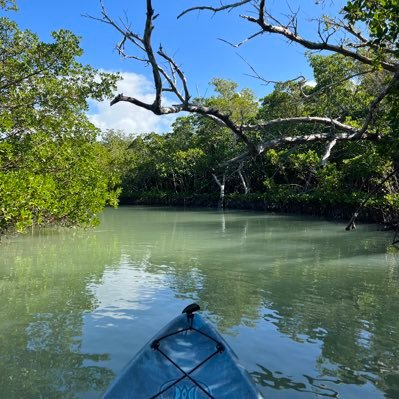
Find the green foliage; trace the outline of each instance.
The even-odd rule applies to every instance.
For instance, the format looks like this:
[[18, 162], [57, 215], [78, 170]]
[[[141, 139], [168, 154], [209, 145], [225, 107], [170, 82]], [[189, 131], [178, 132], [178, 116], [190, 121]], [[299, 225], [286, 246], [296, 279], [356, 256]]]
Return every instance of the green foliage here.
[[[215, 205], [219, 189], [212, 175], [226, 175], [226, 205], [262, 209], [275, 209], [333, 215], [335, 217], [348, 217], [364, 201], [399, 162], [397, 132], [399, 109], [395, 100], [398, 93], [393, 93], [380, 107], [369, 127], [370, 131], [375, 131], [385, 139], [377, 142], [349, 141], [336, 143], [325, 167], [320, 164], [325, 151], [325, 143], [310, 143], [287, 148], [271, 149], [254, 159], [248, 160], [241, 166], [240, 173], [246, 178], [244, 185], [238, 172], [238, 165], [225, 169], [219, 168], [221, 163], [236, 156], [246, 149], [227, 129], [202, 116], [195, 115], [178, 118], [172, 127], [172, 131], [165, 135], [151, 134], [128, 139], [130, 143], [123, 144], [128, 148], [130, 168], [125, 168], [122, 186], [123, 190], [123, 200], [149, 203], [183, 205]], [[301, 80], [276, 84], [274, 90], [259, 102], [249, 90], [239, 90], [235, 82], [214, 78], [215, 96], [201, 100], [202, 104], [219, 109], [222, 113], [228, 113], [236, 123], [253, 123], [281, 118], [322, 115], [344, 121], [348, 124], [357, 127], [361, 126], [371, 103], [391, 77], [385, 71], [373, 70], [341, 55], [308, 54], [308, 59], [314, 73], [315, 86], [306, 86]], [[399, 204], [397, 200], [398, 184], [390, 180], [372, 196], [365, 211], [370, 219], [377, 220], [389, 209], [392, 217], [399, 211]], [[255, 141], [273, 139], [277, 137], [319, 133], [335, 133], [330, 126], [282, 124], [266, 129], [250, 138]], [[243, 196], [245, 186], [250, 186], [251, 192]]]
[[380, 46], [381, 50], [390, 45], [395, 46], [398, 55], [399, 51], [399, 26], [398, 22], [399, 18], [399, 2], [396, 0], [350, 0], [344, 8], [343, 7], [344, 16], [349, 22], [354, 23], [361, 21], [365, 23], [369, 29], [370, 35], [376, 45]]
[[78, 38], [69, 31], [63, 30], [52, 33], [53, 39], [52, 43], [43, 43], [33, 32], [20, 30], [14, 22], [2, 17], [0, 27], [0, 55], [2, 60], [0, 71], [0, 232], [12, 229], [23, 231], [34, 224], [61, 223], [65, 225], [90, 224], [96, 220], [96, 214], [108, 203], [116, 205], [115, 179], [110, 175], [106, 154], [96, 141], [98, 131], [88, 120], [85, 113], [88, 109], [88, 97], [99, 100], [109, 97], [117, 76], [99, 72], [89, 66], [82, 65], [76, 60], [82, 53]]
[[349, 116], [353, 119], [362, 117], [372, 96], [366, 92], [361, 80], [350, 79], [348, 78], [361, 72], [363, 67], [347, 57], [340, 55], [324, 56], [317, 54], [308, 54], [310, 64], [313, 69], [316, 85], [309, 93], [318, 93], [313, 102], [309, 102], [310, 115], [322, 115], [338, 119], [345, 118]]
[[257, 117], [262, 120], [270, 120], [279, 118], [283, 118], [301, 116], [305, 113], [303, 97], [297, 83], [293, 82], [286, 83], [277, 83], [273, 92], [269, 94], [262, 99], [261, 107]]
[[217, 108], [219, 110], [223, 113], [229, 114], [232, 120], [237, 123], [249, 123], [255, 116], [258, 109], [258, 103], [253, 92], [249, 89], [244, 89], [240, 91], [237, 91], [238, 85], [233, 81], [216, 78], [211, 81], [218, 96], [206, 100], [206, 105]]
[[0, 0], [0, 8], [1, 8], [5, 10], [9, 10], [16, 11], [17, 9], [17, 7], [16, 0]]

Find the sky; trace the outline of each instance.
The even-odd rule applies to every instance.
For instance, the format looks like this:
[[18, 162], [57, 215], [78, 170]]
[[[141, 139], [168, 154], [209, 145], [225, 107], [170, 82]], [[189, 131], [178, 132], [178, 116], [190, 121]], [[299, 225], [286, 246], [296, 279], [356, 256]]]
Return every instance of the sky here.
[[[254, 74], [248, 64], [267, 80], [287, 80], [302, 75], [312, 82], [312, 72], [307, 63], [304, 49], [281, 38], [266, 34], [258, 37], [237, 49], [220, 40], [224, 39], [236, 44], [256, 32], [256, 27], [240, 18], [237, 12], [224, 13], [193, 12], [177, 20], [176, 16], [184, 9], [198, 5], [220, 5], [220, 0], [153, 0], [153, 7], [158, 14], [153, 35], [153, 45], [156, 50], [161, 43], [164, 50], [177, 61], [186, 75], [192, 96], [208, 96], [213, 93], [209, 82], [216, 77], [231, 79], [237, 82], [240, 89], [250, 87], [260, 99], [273, 89], [272, 85], [265, 86], [260, 80], [249, 76]], [[83, 15], [100, 16], [100, 5], [98, 0], [71, 0], [65, 1], [43, 0], [17, 0], [19, 11], [15, 13], [7, 13], [9, 17], [17, 21], [20, 27], [37, 33], [42, 40], [51, 41], [50, 32], [60, 29], [69, 29], [80, 37], [84, 54], [79, 61], [105, 71], [121, 73], [123, 79], [118, 85], [116, 92], [137, 97], [152, 102], [154, 91], [150, 69], [138, 61], [122, 59], [115, 51], [115, 46], [121, 38], [111, 26], [88, 18]], [[89, 117], [94, 124], [103, 129], [118, 129], [128, 133], [164, 132], [170, 130], [170, 126], [176, 116], [156, 116], [147, 111], [126, 103], [119, 103], [110, 108], [109, 101], [97, 103], [91, 101]], [[289, 0], [291, 9], [299, 12], [299, 31], [302, 36], [314, 37], [316, 24], [311, 20], [322, 14], [336, 14], [342, 4], [342, 0]], [[142, 33], [145, 19], [145, 0], [104, 0], [105, 9], [114, 20], [128, 19], [134, 31]], [[290, 12], [287, 0], [271, 0], [266, 3], [270, 11], [283, 21]], [[249, 15], [255, 11], [247, 5], [241, 8], [240, 12]], [[172, 103], [177, 100], [168, 96], [165, 101]]]

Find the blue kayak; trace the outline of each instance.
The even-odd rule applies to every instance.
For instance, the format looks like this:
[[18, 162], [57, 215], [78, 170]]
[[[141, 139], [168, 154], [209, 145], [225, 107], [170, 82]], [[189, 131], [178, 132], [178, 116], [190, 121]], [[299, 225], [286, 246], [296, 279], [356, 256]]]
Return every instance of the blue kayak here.
[[193, 313], [199, 309], [199, 305], [193, 304], [187, 307], [182, 314], [174, 319], [155, 336], [149, 343], [144, 346], [128, 364], [104, 394], [103, 399], [210, 399], [245, 399], [263, 399], [246, 370], [239, 364], [237, 356], [216, 330], [198, 314]]

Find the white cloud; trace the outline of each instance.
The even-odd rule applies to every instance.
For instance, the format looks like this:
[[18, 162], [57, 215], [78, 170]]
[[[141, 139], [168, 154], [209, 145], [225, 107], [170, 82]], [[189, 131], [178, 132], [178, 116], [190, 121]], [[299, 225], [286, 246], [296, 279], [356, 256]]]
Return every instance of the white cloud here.
[[[102, 130], [111, 129], [124, 131], [126, 134], [132, 133], [136, 134], [152, 132], [153, 131], [160, 133], [170, 131], [170, 126], [178, 115], [173, 115], [158, 116], [146, 110], [125, 102], [119, 102], [111, 107], [108, 100], [102, 102], [90, 101], [90, 110], [88, 117], [91, 122]], [[153, 85], [145, 76], [129, 72], [121, 72], [122, 80], [118, 82], [117, 89], [115, 94], [120, 93], [137, 98], [145, 102], [150, 103], [154, 101], [154, 90]]]
[[314, 87], [318, 84], [317, 83], [315, 80], [311, 79], [312, 80], [308, 80], [305, 82], [305, 86]]

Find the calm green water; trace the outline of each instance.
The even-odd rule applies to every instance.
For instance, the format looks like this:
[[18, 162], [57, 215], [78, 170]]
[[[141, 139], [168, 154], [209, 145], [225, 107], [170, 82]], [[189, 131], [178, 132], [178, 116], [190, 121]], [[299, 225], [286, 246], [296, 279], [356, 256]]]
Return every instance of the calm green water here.
[[206, 317], [215, 324], [236, 352], [266, 397], [273, 399], [360, 398], [364, 399], [399, 398], [399, 253], [388, 246], [392, 235], [374, 231], [376, 227], [365, 227], [353, 232], [344, 232], [344, 225], [311, 219], [260, 213], [180, 210], [128, 207], [104, 212], [100, 227], [89, 231], [39, 231], [30, 236], [10, 239], [0, 246], [0, 398], [97, 398], [132, 355], [160, 328], [192, 301], [200, 303]]

